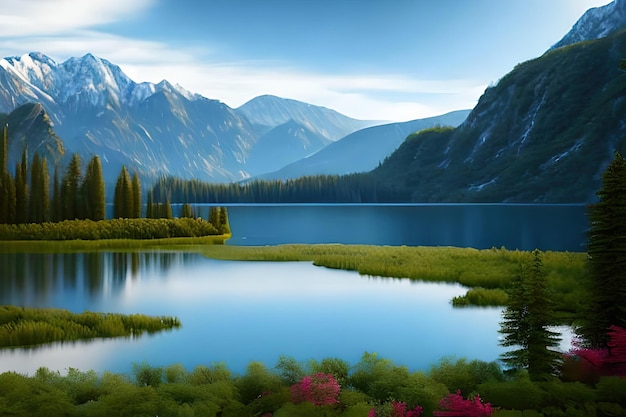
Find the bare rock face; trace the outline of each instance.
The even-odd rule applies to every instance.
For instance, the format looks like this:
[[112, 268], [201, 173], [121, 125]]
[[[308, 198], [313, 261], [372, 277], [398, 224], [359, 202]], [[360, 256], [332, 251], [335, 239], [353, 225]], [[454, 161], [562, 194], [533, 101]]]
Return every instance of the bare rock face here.
[[554, 49], [573, 44], [578, 42], [597, 39], [608, 36], [611, 33], [626, 28], [626, 0], [614, 0], [613, 2], [604, 6], [590, 9], [577, 21], [569, 32], [558, 42], [550, 49]]

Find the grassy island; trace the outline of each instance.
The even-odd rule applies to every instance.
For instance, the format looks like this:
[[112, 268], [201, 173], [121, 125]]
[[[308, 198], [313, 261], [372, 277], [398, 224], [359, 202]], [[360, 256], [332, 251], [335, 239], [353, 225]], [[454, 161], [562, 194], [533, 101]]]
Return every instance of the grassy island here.
[[75, 313], [60, 309], [48, 309], [28, 308], [12, 306], [0, 306], [0, 348], [11, 347], [29, 346], [61, 341], [72, 341], [97, 338], [136, 337], [146, 333], [153, 333], [164, 330], [179, 328], [181, 324], [177, 318], [164, 316], [160, 317], [155, 317], [138, 314], [129, 315], [91, 312]]

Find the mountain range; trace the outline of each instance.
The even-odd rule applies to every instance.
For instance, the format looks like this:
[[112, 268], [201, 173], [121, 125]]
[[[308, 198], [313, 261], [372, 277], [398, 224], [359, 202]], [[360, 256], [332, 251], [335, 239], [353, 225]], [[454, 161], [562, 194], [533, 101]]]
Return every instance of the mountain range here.
[[[277, 169], [286, 164], [309, 155], [341, 137], [378, 122], [352, 119], [326, 108], [270, 96], [257, 97], [235, 110], [218, 101], [211, 100], [164, 81], [157, 84], [135, 82], [125, 75], [119, 67], [104, 59], [88, 54], [80, 58], [72, 58], [60, 64], [41, 53], [32, 53], [19, 57], [11, 57], [0, 60], [0, 112], [10, 113], [23, 104], [38, 103], [53, 130], [62, 140], [68, 154], [76, 152], [86, 158], [96, 154], [101, 157], [106, 182], [113, 182], [123, 164], [148, 179], [168, 175], [212, 181], [234, 181]], [[9, 129], [9, 138], [16, 148], [24, 148], [23, 137], [15, 135], [13, 129]]]
[[133, 82], [114, 64], [89, 54], [59, 64], [41, 53], [0, 59], [0, 122], [9, 123], [9, 161], [15, 161], [27, 144], [31, 158], [34, 151], [45, 152], [48, 160], [59, 164], [61, 156], [77, 152], [85, 159], [97, 153], [102, 159], [106, 182], [114, 182], [122, 164], [149, 180], [167, 175], [210, 181], [236, 181], [252, 178], [294, 178], [302, 175], [339, 174], [372, 170], [372, 177], [413, 201], [592, 202], [603, 171], [617, 149], [626, 155], [626, 75], [619, 70], [619, 62], [626, 57], [626, 0], [617, 0], [605, 6], [588, 10], [561, 40], [542, 56], [519, 65], [486, 90], [473, 110], [454, 112], [433, 118], [400, 123], [355, 120], [323, 107], [271, 96], [260, 96], [236, 109], [163, 81], [157, 84]]

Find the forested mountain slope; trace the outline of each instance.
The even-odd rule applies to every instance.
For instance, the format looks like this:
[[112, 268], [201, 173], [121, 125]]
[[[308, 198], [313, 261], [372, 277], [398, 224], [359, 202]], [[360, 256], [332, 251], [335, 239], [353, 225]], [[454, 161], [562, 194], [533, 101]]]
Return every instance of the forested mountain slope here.
[[555, 49], [538, 58], [521, 64], [500, 80], [496, 86], [487, 89], [464, 123], [455, 129], [435, 129], [412, 135], [378, 168], [372, 172], [375, 178], [409, 196], [412, 201], [431, 202], [471, 201], [476, 202], [587, 202], [593, 200], [595, 191], [599, 188], [601, 173], [612, 158], [615, 150], [626, 152], [626, 74], [619, 70], [619, 63], [626, 55], [626, 31], [621, 30], [601, 39], [583, 42]]

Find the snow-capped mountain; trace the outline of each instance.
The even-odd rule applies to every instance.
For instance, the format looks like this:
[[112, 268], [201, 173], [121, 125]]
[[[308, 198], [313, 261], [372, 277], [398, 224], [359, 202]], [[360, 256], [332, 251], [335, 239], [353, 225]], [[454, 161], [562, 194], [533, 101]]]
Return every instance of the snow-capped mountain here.
[[604, 6], [589, 9], [583, 15], [574, 25], [570, 31], [558, 42], [550, 49], [553, 49], [573, 44], [581, 41], [598, 39], [606, 36], [612, 32], [626, 26], [626, 0], [616, 0]]
[[[256, 107], [254, 113], [264, 121], [250, 121], [245, 110], [237, 111], [218, 101], [209, 99], [164, 81], [157, 84], [134, 82], [119, 67], [104, 59], [88, 54], [80, 58], [71, 58], [60, 64], [42, 53], [32, 53], [19, 57], [11, 57], [0, 60], [0, 112], [9, 113], [19, 106], [28, 103], [40, 103], [50, 118], [55, 131], [63, 141], [68, 155], [77, 152], [86, 159], [95, 154], [101, 156], [106, 182], [113, 181], [123, 164], [145, 177], [151, 178], [166, 175], [214, 181], [229, 181], [247, 178], [250, 174], [247, 161], [256, 143], [272, 143], [260, 140], [264, 134], [296, 117], [313, 132], [331, 131], [336, 136], [344, 132], [350, 133], [368, 122], [357, 121], [329, 110], [290, 100], [273, 98], [274, 106], [264, 108]], [[282, 142], [304, 147], [309, 146], [297, 138], [298, 130], [283, 129]], [[265, 168], [263, 159], [256, 158], [254, 174], [276, 169], [276, 165], [268, 163]], [[281, 149], [274, 149], [274, 155], [281, 161]], [[292, 150], [295, 159], [307, 154]], [[266, 149], [256, 154], [268, 154]]]

